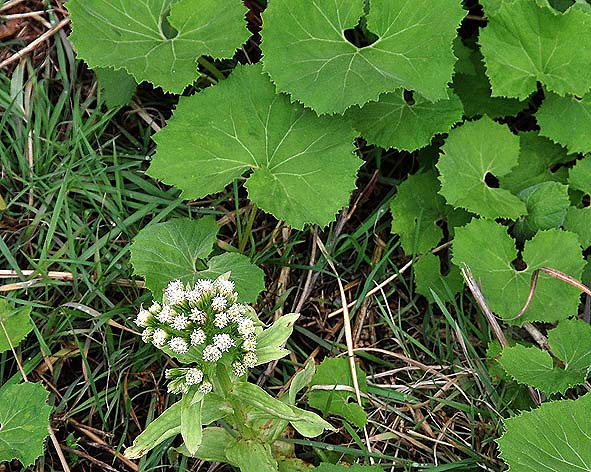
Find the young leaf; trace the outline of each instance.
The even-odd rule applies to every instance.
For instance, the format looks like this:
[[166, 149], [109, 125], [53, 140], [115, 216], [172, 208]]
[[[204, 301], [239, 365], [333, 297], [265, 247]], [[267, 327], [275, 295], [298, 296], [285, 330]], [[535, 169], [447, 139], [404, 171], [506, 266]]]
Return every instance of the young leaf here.
[[258, 360], [256, 365], [264, 364], [274, 360], [282, 358], [291, 351], [283, 348], [283, 346], [293, 331], [293, 326], [300, 315], [291, 313], [283, 316], [276, 320], [270, 328], [266, 329], [260, 334], [257, 337], [256, 355]]
[[567, 211], [564, 223], [564, 229], [572, 232], [578, 235], [583, 248], [588, 248], [591, 244], [591, 207], [579, 208], [573, 207], [569, 207]]
[[48, 434], [49, 417], [51, 412], [51, 407], [46, 404], [49, 394], [42, 384], [28, 382], [23, 384], [7, 385], [0, 389], [0, 462], [18, 459], [26, 467], [32, 465], [38, 457], [42, 455], [44, 450], [44, 441]]
[[570, 96], [564, 97], [548, 93], [536, 114], [536, 118], [540, 127], [540, 134], [549, 138], [553, 141], [566, 147], [570, 153], [583, 153], [591, 151], [591, 134], [580, 130], [591, 130], [591, 93], [579, 98]]
[[226, 445], [225, 452], [225, 456], [230, 463], [240, 468], [241, 472], [277, 472], [278, 468], [277, 462], [273, 456], [269, 445], [253, 440], [244, 439], [240, 440], [235, 439]]
[[528, 132], [519, 134], [519, 142], [520, 148], [517, 168], [513, 168], [511, 172], [499, 178], [500, 186], [516, 194], [527, 188], [540, 183], [550, 181], [555, 181], [566, 184], [567, 178], [566, 168], [562, 167], [557, 170], [557, 165], [570, 161], [573, 158], [568, 156], [565, 149], [546, 138], [540, 136], [536, 133], [532, 132]]
[[113, 108], [119, 107], [128, 104], [136, 90], [137, 84], [134, 78], [123, 69], [116, 70], [109, 68], [97, 67], [94, 71], [96, 75], [99, 87], [103, 90], [103, 97], [108, 107]]
[[569, 185], [574, 189], [580, 190], [586, 194], [591, 194], [591, 159], [587, 158], [580, 159], [569, 171]]
[[202, 442], [203, 437], [202, 428], [202, 416], [203, 394], [198, 393], [194, 396], [200, 397], [193, 402], [193, 395], [188, 394], [184, 395], [181, 401], [181, 434], [185, 445], [190, 454], [191, 455], [195, 454]]
[[[465, 116], [470, 117], [486, 115], [492, 118], [496, 118], [515, 115], [527, 107], [528, 102], [510, 98], [498, 97], [493, 97], [489, 80], [485, 72], [482, 55], [479, 50], [473, 50], [465, 46], [460, 47], [454, 42], [454, 51], [459, 58], [455, 68], [455, 73], [452, 84], [453, 89], [462, 102]], [[459, 56], [458, 51], [463, 51]]]
[[224, 428], [218, 427], [208, 427], [203, 429], [203, 436], [201, 444], [194, 454], [190, 454], [187, 448], [183, 445], [175, 449], [179, 452], [179, 453], [206, 461], [213, 462], [228, 462], [224, 451], [227, 444], [228, 444], [235, 439]]
[[336, 429], [329, 423], [315, 413], [301, 409], [297, 407], [293, 406], [292, 409], [298, 415], [299, 419], [290, 421], [291, 424], [298, 433], [305, 437], [310, 438], [317, 437], [325, 430], [335, 431]]
[[549, 331], [548, 336], [548, 343], [552, 351], [564, 364], [564, 370], [577, 370], [584, 371], [585, 377], [591, 366], [591, 325], [583, 320], [574, 319], [561, 321], [556, 328]]
[[446, 204], [444, 198], [437, 193], [440, 188], [440, 184], [434, 171], [430, 170], [426, 172], [409, 175], [407, 179], [397, 185], [397, 193], [390, 203], [390, 208], [392, 215], [392, 232], [399, 235], [401, 244], [406, 254], [425, 253], [438, 245], [444, 236], [440, 223], [445, 220], [448, 224], [448, 229], [453, 236], [453, 226], [463, 225], [470, 220], [469, 214], [462, 210], [454, 210], [451, 206]]
[[240, 302], [254, 302], [259, 294], [264, 288], [264, 273], [244, 255], [228, 253], [213, 257], [207, 263], [206, 260], [213, 249], [219, 228], [213, 216], [206, 216], [196, 220], [179, 218], [146, 227], [140, 231], [134, 239], [131, 249], [131, 261], [136, 274], [144, 276], [146, 285], [152, 292], [155, 298], [161, 298], [162, 291], [171, 280], [179, 279], [186, 283], [192, 283], [201, 278], [214, 278], [228, 271], [232, 271], [232, 279], [235, 283]]
[[[277, 86], [277, 90], [290, 93], [293, 99], [300, 101], [320, 114], [329, 113], [342, 113], [351, 105], [361, 105], [371, 100], [376, 101], [380, 93], [404, 88], [416, 91], [431, 101], [447, 98], [447, 84], [451, 79], [455, 57], [452, 52], [451, 44], [464, 13], [459, 0], [442, 0], [436, 8], [432, 8], [431, 0], [417, 0], [410, 2], [399, 0], [374, 0], [370, 3], [360, 0], [341, 2], [316, 2], [312, 8], [307, 0], [273, 0], [263, 14], [264, 23], [262, 48], [264, 66]], [[377, 36], [377, 41], [361, 49], [346, 40], [345, 31], [354, 28], [365, 14], [365, 5], [369, 5], [369, 12], [365, 18], [368, 30]], [[291, 51], [287, 60], [285, 51]]]
[[525, 347], [521, 345], [517, 345], [504, 348], [502, 355], [499, 361], [502, 366], [510, 377], [521, 384], [529, 385], [538, 389], [549, 395], [557, 393], [565, 393], [568, 388], [585, 382], [586, 376], [582, 371], [576, 370], [568, 370], [556, 368], [554, 366], [553, 360], [549, 353], [542, 350], [536, 347]]
[[519, 239], [528, 239], [534, 236], [538, 230], [557, 228], [561, 227], [565, 220], [567, 209], [570, 205], [570, 201], [568, 193], [568, 186], [555, 182], [544, 182], [527, 188], [521, 191], [517, 196], [526, 204], [528, 214], [518, 221], [515, 226], [515, 233]]
[[168, 408], [156, 419], [152, 421], [140, 435], [136, 437], [132, 445], [125, 450], [124, 456], [131, 459], [137, 459], [148, 453], [152, 449], [167, 439], [180, 433], [181, 429], [181, 420], [182, 402], [179, 401]]
[[519, 148], [519, 139], [506, 126], [495, 123], [489, 117], [484, 117], [477, 121], [467, 123], [451, 131], [443, 147], [444, 152], [437, 165], [440, 172], [441, 189], [439, 193], [445, 197], [448, 203], [456, 207], [461, 207], [487, 218], [495, 218], [499, 217], [515, 219], [526, 213], [526, 207], [517, 197], [506, 190], [489, 186], [486, 181], [489, 174], [499, 178], [509, 173], [518, 164]]
[[[547, 266], [564, 272], [579, 280], [584, 264], [578, 239], [575, 234], [559, 230], [548, 230], [538, 232], [531, 241], [526, 241], [520, 262], [524, 267], [513, 267], [518, 255], [514, 241], [507, 233], [506, 228], [492, 221], [475, 219], [465, 227], [457, 228], [453, 248], [453, 262], [459, 267], [466, 263], [472, 270], [476, 279], [480, 281], [483, 292], [491, 309], [503, 318], [512, 318], [520, 311], [528, 297], [532, 272], [536, 269]], [[539, 276], [534, 297], [527, 310], [520, 318], [507, 322], [520, 325], [528, 321], [538, 321], [553, 322], [560, 319], [564, 319], [576, 312], [579, 304], [580, 292], [575, 288], [541, 272]]]
[[355, 133], [348, 121], [336, 118], [318, 117], [312, 112], [290, 102], [288, 97], [276, 94], [273, 86], [259, 65], [237, 67], [228, 79], [191, 97], [182, 97], [174, 114], [164, 129], [155, 135], [158, 148], [149, 169], [150, 175], [182, 189], [184, 198], [199, 198], [223, 190], [226, 185], [249, 170], [253, 171], [246, 183], [250, 199], [262, 209], [300, 230], [307, 222], [324, 226], [331, 221], [338, 210], [347, 205], [351, 191], [355, 188], [356, 173], [363, 162], [353, 155]]
[[31, 331], [34, 328], [30, 318], [32, 307], [28, 307], [14, 308], [5, 298], [0, 298], [0, 353], [10, 350], [11, 346], [16, 347]]
[[505, 420], [506, 433], [497, 441], [502, 459], [508, 464], [512, 472], [528, 472], [553, 471], [558, 472], [587, 471], [591, 470], [591, 416], [589, 412], [591, 408], [591, 392], [575, 400], [564, 400], [545, 403], [536, 409]]
[[456, 266], [451, 265], [447, 274], [443, 275], [440, 269], [441, 264], [438, 256], [430, 253], [425, 253], [418, 258], [413, 265], [414, 274], [415, 280], [416, 292], [422, 295], [431, 303], [435, 302], [432, 291], [436, 292], [442, 301], [452, 301], [454, 295], [460, 292], [463, 286], [463, 279], [459, 270]]
[[180, 93], [198, 77], [196, 59], [203, 55], [219, 58], [229, 57], [250, 37], [245, 22], [246, 8], [239, 2], [231, 0], [148, 0], [141, 2], [130, 2], [126, 0], [70, 0], [67, 5], [73, 27], [70, 38], [76, 47], [79, 57], [85, 60], [91, 68], [102, 67], [124, 68], [139, 82], [146, 80], [171, 92]]
[[537, 89], [537, 81], [542, 82], [548, 90], [555, 92], [562, 96], [568, 94], [582, 96], [591, 89], [591, 78], [587, 72], [587, 66], [591, 61], [591, 15], [577, 9], [569, 9], [563, 14], [557, 14], [549, 8], [537, 5], [535, 2], [518, 0], [498, 2], [491, 0], [485, 0], [484, 5], [485, 13], [489, 20], [488, 25], [481, 32], [479, 41], [492, 87], [493, 95], [524, 99]]
[[[361, 428], [367, 423], [367, 413], [355, 401], [355, 394], [353, 390], [353, 382], [348, 359], [344, 358], [327, 358], [319, 365], [310, 386], [320, 386], [308, 392], [308, 401], [309, 405], [322, 411], [324, 415], [335, 414], [342, 417]], [[367, 387], [365, 373], [356, 365], [359, 388], [362, 393], [367, 393]]]
[[291, 380], [288, 393], [288, 402], [291, 406], [296, 404], [296, 397], [298, 393], [309, 385], [315, 373], [316, 369], [315, 364], [313, 359], [309, 359], [306, 363], [304, 368], [295, 374]]
[[253, 303], [257, 300], [259, 293], [265, 289], [264, 271], [251, 262], [250, 258], [243, 254], [227, 252], [210, 258], [207, 264], [207, 269], [198, 273], [195, 278], [209, 278], [214, 279], [231, 270], [231, 278], [234, 283], [240, 301]]
[[456, 122], [462, 120], [463, 108], [459, 99], [454, 93], [450, 92], [450, 97], [433, 103], [415, 93], [410, 100], [405, 97], [406, 92], [400, 90], [395, 92], [382, 94], [377, 102], [371, 102], [364, 105], [361, 109], [355, 108], [349, 109], [347, 114], [351, 117], [357, 129], [369, 144], [375, 144], [384, 148], [394, 148], [403, 150], [412, 151], [428, 145], [435, 134], [448, 132]]

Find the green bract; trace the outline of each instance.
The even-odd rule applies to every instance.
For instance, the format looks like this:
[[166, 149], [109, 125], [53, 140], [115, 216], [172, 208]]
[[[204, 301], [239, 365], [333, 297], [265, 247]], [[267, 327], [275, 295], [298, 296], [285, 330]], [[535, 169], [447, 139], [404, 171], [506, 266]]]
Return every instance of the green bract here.
[[347, 120], [317, 116], [300, 105], [291, 103], [286, 96], [276, 95], [267, 75], [263, 73], [260, 65], [240, 66], [224, 82], [190, 97], [182, 97], [174, 114], [165, 128], [154, 137], [159, 146], [148, 174], [182, 189], [184, 198], [199, 198], [221, 190], [234, 179], [252, 170], [246, 184], [250, 199], [262, 209], [271, 213], [296, 228], [302, 228], [307, 222], [326, 226], [340, 209], [348, 204], [350, 193], [355, 187], [356, 173], [363, 162], [353, 155], [355, 132]]
[[180, 93], [197, 78], [197, 58], [203, 54], [217, 58], [230, 57], [249, 37], [244, 18], [247, 9], [240, 2], [232, 0], [147, 0], [130, 2], [126, 0], [70, 0], [67, 4], [73, 26], [71, 38], [76, 46], [79, 57], [83, 58], [92, 68], [103, 67], [124, 68], [139, 82], [146, 80], [171, 92]]
[[[297, 0], [272, 0], [263, 16], [263, 61], [265, 69], [276, 84], [278, 91], [287, 92], [295, 99], [319, 113], [343, 113], [350, 105], [361, 105], [371, 100], [377, 100], [380, 93], [402, 88], [413, 89], [431, 101], [447, 98], [447, 84], [451, 79], [455, 59], [451, 46], [460, 22], [465, 13], [458, 0], [441, 0], [435, 8], [430, 0], [416, 0], [412, 2], [401, 0], [374, 0], [370, 3], [360, 0], [319, 1]], [[345, 30], [355, 28], [362, 16], [365, 20], [369, 31], [378, 39], [367, 47], [357, 48], [345, 38]], [[366, 4], [370, 10], [366, 15]]]

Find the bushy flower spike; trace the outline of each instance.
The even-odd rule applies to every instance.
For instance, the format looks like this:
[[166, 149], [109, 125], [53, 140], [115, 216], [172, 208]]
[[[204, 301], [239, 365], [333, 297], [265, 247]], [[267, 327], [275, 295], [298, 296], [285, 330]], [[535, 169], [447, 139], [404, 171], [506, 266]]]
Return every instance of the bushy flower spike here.
[[236, 303], [238, 296], [234, 291], [234, 283], [224, 275], [215, 280], [201, 279], [192, 286], [184, 286], [180, 280], [171, 281], [165, 290], [163, 305], [155, 301], [148, 310], [141, 309], [135, 319], [136, 324], [143, 328], [142, 339], [174, 356], [178, 356], [181, 362], [190, 364], [185, 367], [170, 369], [167, 373], [169, 391], [173, 393], [187, 393], [191, 387], [196, 387], [201, 393], [208, 393], [213, 389], [212, 376], [217, 375], [217, 364], [223, 358], [224, 364], [232, 366], [232, 372], [235, 377], [241, 377], [247, 374], [248, 370], [257, 364], [256, 350], [257, 344], [255, 321], [248, 316], [249, 306]]

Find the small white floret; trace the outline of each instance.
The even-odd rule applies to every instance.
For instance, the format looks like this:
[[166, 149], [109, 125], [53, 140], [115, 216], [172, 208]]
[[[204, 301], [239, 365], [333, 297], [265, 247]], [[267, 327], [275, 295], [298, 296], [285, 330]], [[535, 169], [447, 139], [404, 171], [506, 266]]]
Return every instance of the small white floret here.
[[150, 313], [154, 314], [158, 313], [161, 309], [161, 305], [157, 302], [155, 300], [148, 310]]
[[213, 344], [222, 352], [228, 352], [231, 348], [235, 346], [235, 342], [230, 335], [226, 333], [218, 334], [213, 336]]
[[257, 343], [256, 338], [253, 334], [253, 336], [248, 336], [244, 339], [242, 347], [246, 350], [249, 351], [255, 351], [256, 349]]
[[196, 284], [196, 288], [200, 290], [203, 294], [209, 294], [215, 289], [213, 281], [208, 279], [199, 279]]
[[199, 328], [200, 329], [194, 329], [190, 335], [190, 339], [191, 345], [195, 346], [200, 345], [204, 343], [206, 339], [206, 335], [204, 331], [203, 330]]
[[190, 306], [194, 306], [198, 304], [201, 300], [201, 295], [202, 295], [201, 291], [197, 288], [195, 287], [194, 289], [186, 291], [185, 293], [185, 297]]
[[206, 314], [202, 311], [197, 308], [192, 308], [189, 316], [191, 320], [195, 323], [201, 324], [205, 323], [206, 319]]
[[139, 327], [143, 327], [147, 326], [148, 322], [152, 316], [152, 314], [147, 310], [141, 309], [137, 315], [135, 322]]
[[211, 299], [211, 306], [214, 311], [219, 312], [223, 311], [227, 306], [228, 303], [225, 297], [221, 295], [217, 295]]
[[186, 341], [182, 338], [180, 337], [173, 337], [169, 342], [169, 346], [172, 351], [178, 354], [183, 354], [187, 352], [188, 350], [188, 345]]
[[237, 361], [232, 364], [233, 370], [233, 372], [236, 377], [240, 377], [244, 376], [247, 372], [247, 369], [245, 365], [240, 362]]
[[238, 330], [242, 337], [245, 338], [255, 333], [255, 326], [253, 320], [249, 318], [243, 317], [245, 318], [241, 318], [238, 322]]
[[188, 385], [195, 385], [200, 383], [203, 379], [203, 373], [200, 369], [194, 368], [189, 368], [186, 374], [185, 380]]
[[245, 312], [246, 311], [244, 305], [238, 304], [232, 304], [226, 311], [230, 320], [233, 322], [238, 322], [242, 317], [242, 316]]
[[222, 329], [227, 326], [228, 322], [229, 322], [227, 314], [225, 312], [215, 313], [214, 325], [219, 329]]
[[243, 362], [246, 367], [251, 368], [255, 367], [258, 359], [254, 352], [246, 352], [243, 358]]
[[209, 345], [204, 348], [203, 353], [203, 359], [208, 362], [217, 362], [222, 356], [222, 352], [216, 346], [212, 345]]
[[233, 281], [227, 280], [222, 278], [218, 278], [217, 280], [216, 278], [215, 284], [216, 288], [222, 293], [228, 294], [232, 294], [234, 290], [235, 285]]
[[187, 328], [189, 322], [188, 318], [184, 315], [183, 314], [179, 314], [172, 320], [170, 324], [173, 329], [181, 331]]
[[154, 331], [152, 328], [145, 328], [141, 334], [142, 339], [144, 343], [147, 343], [151, 341], [152, 335]]
[[159, 328], [154, 331], [154, 332], [152, 336], [152, 343], [157, 347], [163, 347], [166, 342], [168, 335], [166, 331], [160, 328]]
[[162, 323], [168, 323], [174, 315], [174, 312], [169, 305], [163, 305], [162, 309], [158, 315], [155, 317]]
[[206, 381], [207, 382], [204, 382], [199, 386], [198, 391], [201, 393], [206, 394], [210, 393], [213, 389], [213, 387], [211, 383]]

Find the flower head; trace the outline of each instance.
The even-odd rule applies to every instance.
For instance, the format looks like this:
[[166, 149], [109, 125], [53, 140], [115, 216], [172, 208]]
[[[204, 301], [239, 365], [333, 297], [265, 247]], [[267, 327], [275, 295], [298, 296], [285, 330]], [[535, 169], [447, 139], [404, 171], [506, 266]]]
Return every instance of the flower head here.
[[148, 310], [141, 308], [134, 321], [143, 329], [142, 339], [176, 356], [181, 363], [190, 364], [178, 368], [170, 369], [166, 372], [169, 392], [183, 394], [188, 392], [193, 388], [205, 394], [213, 390], [212, 375], [216, 375], [217, 369], [216, 365], [221, 359], [227, 365], [231, 365], [233, 376], [237, 378], [246, 375], [248, 370], [257, 364], [256, 314], [246, 313], [250, 310], [248, 306], [236, 303], [238, 296], [234, 291], [235, 283], [228, 279], [228, 274], [224, 274], [215, 280], [201, 279], [192, 287], [185, 287], [180, 280], [170, 281], [164, 292], [164, 303], [154, 302]]

